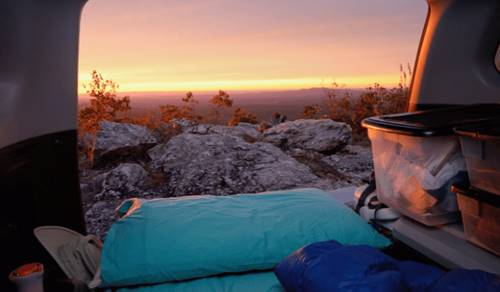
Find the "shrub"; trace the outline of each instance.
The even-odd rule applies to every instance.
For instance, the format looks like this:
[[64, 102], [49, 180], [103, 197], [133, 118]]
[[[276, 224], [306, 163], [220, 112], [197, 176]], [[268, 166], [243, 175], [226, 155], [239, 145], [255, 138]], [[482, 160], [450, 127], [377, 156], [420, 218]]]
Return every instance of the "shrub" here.
[[214, 95], [208, 102], [212, 104], [213, 116], [212, 122], [217, 123], [220, 121], [221, 111], [227, 108], [231, 108], [233, 104], [233, 100], [230, 97], [225, 91], [221, 90], [219, 90], [218, 94]]
[[158, 128], [159, 124], [158, 118], [156, 113], [152, 112], [148, 112], [137, 117], [128, 119], [127, 122], [134, 124], [141, 125], [139, 126], [144, 126], [150, 129], [154, 129]]
[[278, 112], [274, 112], [272, 115], [270, 122], [271, 126], [274, 126], [287, 121], [287, 116]]
[[257, 118], [254, 114], [250, 113], [248, 113], [243, 109], [239, 107], [234, 111], [232, 118], [231, 116], [231, 118], [228, 123], [229, 126], [234, 126], [239, 125], [237, 124], [241, 122], [246, 123], [256, 124], [258, 123]]
[[321, 110], [321, 108], [319, 105], [315, 104], [313, 105], [308, 105], [304, 107], [303, 114], [302, 113], [303, 118], [309, 119], [313, 119], [317, 117]]
[[[400, 80], [398, 86], [388, 89], [376, 83], [362, 91], [358, 97], [354, 97], [348, 90], [343, 91], [337, 83], [333, 83], [332, 88], [326, 92], [326, 99], [324, 104], [327, 117], [337, 121], [344, 122], [350, 125], [353, 131], [353, 139], [360, 140], [366, 139], [367, 134], [365, 129], [361, 126], [362, 120], [368, 117], [403, 112], [407, 111], [408, 106], [409, 80], [412, 74], [411, 68], [408, 63], [407, 68], [400, 67]], [[304, 108], [304, 116], [310, 118], [314, 118], [322, 109], [316, 105], [309, 105]]]
[[160, 112], [160, 117], [161, 121], [168, 123], [175, 119], [180, 120], [182, 119], [198, 121], [201, 120], [201, 117], [197, 115], [195, 109], [195, 105], [199, 103], [194, 98], [193, 92], [189, 91], [181, 100], [183, 104], [180, 106], [168, 104], [159, 106]]

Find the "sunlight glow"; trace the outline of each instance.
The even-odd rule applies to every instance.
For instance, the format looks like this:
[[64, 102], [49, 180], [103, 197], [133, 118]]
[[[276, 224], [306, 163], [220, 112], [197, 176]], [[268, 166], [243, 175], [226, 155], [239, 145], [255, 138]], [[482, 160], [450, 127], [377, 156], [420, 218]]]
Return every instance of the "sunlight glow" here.
[[320, 0], [312, 2], [304, 0], [256, 0], [252, 1], [234, 0], [187, 0], [183, 1], [163, 0], [108, 0], [104, 1], [89, 1], [83, 12], [81, 25], [79, 69], [79, 94], [86, 92], [81, 85], [88, 81], [92, 70], [97, 70], [120, 84], [120, 91], [131, 92], [143, 92], [203, 90], [267, 90], [298, 89], [328, 86], [334, 81], [353, 88], [365, 87], [377, 82], [387, 86], [397, 84], [399, 65], [408, 63], [413, 64], [426, 11], [426, 1], [373, 0], [346, 1], [336, 0]]
[[[340, 85], [349, 86], [349, 88], [363, 88], [373, 85], [373, 79], [386, 86], [393, 86], [397, 85], [399, 75], [373, 75], [369, 76], [349, 76], [341, 78], [325, 78], [317, 77], [286, 79], [272, 79], [250, 80], [226, 80], [179, 82], [130, 82], [122, 83], [119, 89], [123, 92], [181, 92], [190, 90], [195, 91], [213, 91], [221, 89], [228, 90], [273, 90], [296, 89], [302, 89], [320, 87], [330, 87], [334, 82]], [[83, 78], [79, 81], [83, 84], [79, 87], [79, 94], [85, 94], [84, 84], [91, 80]], [[108, 75], [113, 76], [113, 74]]]

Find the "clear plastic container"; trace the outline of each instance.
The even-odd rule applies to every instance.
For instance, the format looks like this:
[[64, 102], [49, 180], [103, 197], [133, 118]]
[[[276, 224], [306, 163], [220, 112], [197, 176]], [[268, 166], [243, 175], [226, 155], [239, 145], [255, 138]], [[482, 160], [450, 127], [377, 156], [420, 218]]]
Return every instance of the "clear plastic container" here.
[[464, 232], [467, 240], [499, 256], [500, 256], [500, 221], [497, 219], [500, 218], [500, 196], [493, 194], [458, 185], [454, 185], [452, 189], [457, 193], [459, 207], [462, 214], [462, 219], [464, 227]]
[[371, 141], [376, 179], [376, 192], [381, 201], [411, 218], [429, 226], [434, 226], [454, 222], [460, 219], [455, 196], [450, 190], [451, 184], [462, 180], [466, 177], [465, 170], [465, 163], [461, 154], [458, 141], [454, 136], [421, 137], [409, 136], [369, 129], [368, 133]]
[[461, 127], [455, 128], [455, 132], [460, 136], [462, 151], [465, 158], [470, 182], [473, 187], [492, 193], [496, 194], [500, 196], [500, 121], [489, 123], [485, 123], [480, 125]]
[[461, 151], [459, 139], [452, 130], [457, 126], [472, 125], [494, 120], [500, 112], [500, 105], [496, 104], [482, 105], [456, 106], [445, 108], [414, 112], [367, 118], [362, 123], [367, 129], [372, 146], [377, 194], [381, 201], [404, 215], [429, 226], [434, 226], [459, 221], [460, 217], [455, 195], [450, 189], [452, 184], [468, 180], [465, 161]]

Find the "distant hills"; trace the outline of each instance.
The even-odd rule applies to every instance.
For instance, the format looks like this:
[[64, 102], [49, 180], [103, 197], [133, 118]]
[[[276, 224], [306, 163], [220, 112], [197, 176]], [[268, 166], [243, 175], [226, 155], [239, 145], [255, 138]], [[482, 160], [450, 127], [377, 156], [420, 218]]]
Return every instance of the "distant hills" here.
[[[279, 112], [286, 115], [291, 119], [299, 118], [302, 113], [304, 106], [312, 104], [321, 104], [327, 97], [328, 88], [319, 87], [321, 88], [314, 88], [295, 90], [263, 91], [227, 91], [234, 101], [233, 108], [241, 107], [257, 116], [259, 120], [269, 119], [274, 112]], [[148, 93], [134, 92], [136, 93], [124, 93], [119, 95], [129, 95], [131, 99], [132, 115], [138, 115], [152, 111], [157, 111], [159, 105], [168, 104], [181, 104], [181, 99], [185, 93], [154, 92]], [[197, 109], [200, 115], [205, 115], [210, 112], [210, 107], [207, 101], [217, 92], [193, 92], [195, 97], [199, 102]], [[342, 89], [338, 91], [349, 91], [353, 96], [357, 96], [360, 90], [358, 89]], [[88, 97], [82, 95], [79, 99], [80, 104], [84, 105], [88, 101]], [[229, 112], [225, 114], [229, 117]]]

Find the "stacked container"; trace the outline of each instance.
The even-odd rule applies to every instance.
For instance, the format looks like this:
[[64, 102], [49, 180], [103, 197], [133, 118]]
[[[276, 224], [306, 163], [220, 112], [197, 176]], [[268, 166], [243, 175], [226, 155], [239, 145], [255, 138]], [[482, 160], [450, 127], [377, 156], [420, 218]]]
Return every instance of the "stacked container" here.
[[465, 158], [471, 186], [500, 196], [500, 110], [498, 120], [477, 125], [470, 125], [455, 128], [455, 132], [459, 135], [463, 154]]
[[363, 121], [363, 125], [368, 129], [368, 135], [371, 140], [375, 172], [375, 180], [379, 199], [390, 207], [415, 220], [429, 226], [434, 226], [454, 222], [460, 220], [460, 213], [457, 205], [456, 196], [451, 190], [451, 184], [467, 181], [466, 167], [459, 140], [453, 131], [454, 127], [481, 123], [495, 119], [500, 113], [500, 104], [484, 105], [458, 106], [447, 108], [368, 118]]
[[489, 250], [495, 254], [500, 255], [500, 116], [498, 121], [488, 122], [478, 125], [473, 125], [463, 126], [455, 128], [455, 132], [459, 135], [463, 154], [465, 158], [470, 182], [470, 187], [466, 185], [454, 185], [453, 189], [457, 194], [459, 207], [462, 214], [465, 235], [469, 241]]

